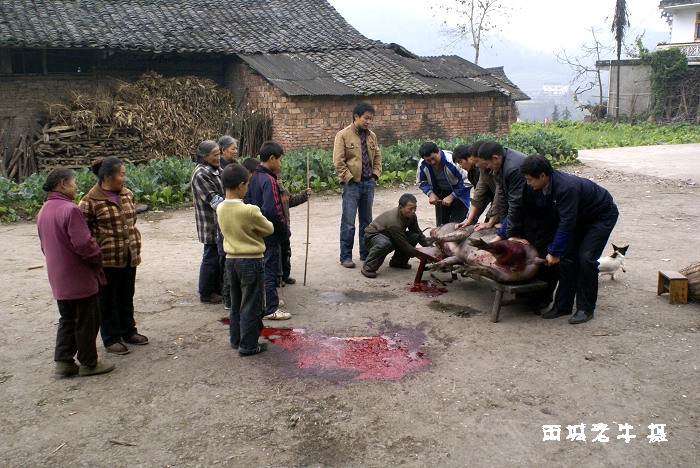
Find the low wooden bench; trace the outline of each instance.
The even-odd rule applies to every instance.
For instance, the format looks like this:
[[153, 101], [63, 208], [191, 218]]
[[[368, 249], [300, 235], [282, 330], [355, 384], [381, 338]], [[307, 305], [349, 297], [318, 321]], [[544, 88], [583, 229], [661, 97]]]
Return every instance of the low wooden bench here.
[[688, 278], [684, 275], [675, 271], [658, 271], [657, 296], [667, 292], [669, 293], [669, 303], [681, 303], [686, 304], [688, 301]]
[[[547, 283], [540, 280], [532, 279], [524, 282], [514, 283], [500, 283], [496, 281], [474, 273], [466, 275], [480, 283], [490, 286], [495, 293], [491, 316], [491, 321], [495, 323], [499, 321], [500, 310], [503, 305], [508, 305], [522, 302], [526, 295], [533, 292], [547, 288]], [[417, 256], [420, 260], [419, 267], [414, 280], [415, 283], [420, 283], [427, 261], [436, 262], [445, 257], [437, 247], [417, 247]]]

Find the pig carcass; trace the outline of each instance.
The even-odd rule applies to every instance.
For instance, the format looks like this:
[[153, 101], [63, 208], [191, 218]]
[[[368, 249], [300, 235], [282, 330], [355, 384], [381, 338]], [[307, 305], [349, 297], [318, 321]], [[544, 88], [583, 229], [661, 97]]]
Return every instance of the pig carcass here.
[[538, 257], [536, 249], [530, 245], [515, 241], [503, 240], [488, 243], [486, 239], [492, 238], [496, 233], [495, 229], [482, 230], [474, 232], [474, 226], [456, 229], [454, 223], [449, 223], [432, 230], [430, 238], [446, 257], [441, 261], [433, 264], [429, 267], [434, 270], [449, 267], [465, 276], [470, 273], [475, 273], [502, 283], [524, 281], [534, 277], [540, 265], [546, 261]]

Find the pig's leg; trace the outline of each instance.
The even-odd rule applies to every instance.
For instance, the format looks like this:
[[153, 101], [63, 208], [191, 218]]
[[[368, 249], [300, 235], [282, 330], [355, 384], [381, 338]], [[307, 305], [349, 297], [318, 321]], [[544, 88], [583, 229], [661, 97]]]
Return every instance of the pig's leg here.
[[460, 257], [456, 256], [452, 256], [446, 258], [439, 262], [435, 263], [429, 265], [429, 269], [432, 271], [448, 267], [457, 264], [461, 263]]

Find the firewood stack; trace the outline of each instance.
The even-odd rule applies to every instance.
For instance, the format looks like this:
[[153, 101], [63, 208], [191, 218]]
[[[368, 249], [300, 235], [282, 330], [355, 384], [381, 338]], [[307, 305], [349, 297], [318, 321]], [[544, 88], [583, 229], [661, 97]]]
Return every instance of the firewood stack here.
[[109, 156], [117, 156], [128, 162], [139, 163], [152, 159], [160, 159], [170, 157], [191, 158], [199, 142], [204, 139], [216, 139], [235, 118], [233, 93], [220, 87], [210, 80], [191, 77], [165, 78], [151, 71], [134, 83], [119, 83], [114, 90], [98, 89], [95, 94], [72, 93], [67, 101], [46, 103], [48, 122], [38, 134], [33, 146], [39, 170], [46, 170], [58, 165], [71, 168], [83, 167]]

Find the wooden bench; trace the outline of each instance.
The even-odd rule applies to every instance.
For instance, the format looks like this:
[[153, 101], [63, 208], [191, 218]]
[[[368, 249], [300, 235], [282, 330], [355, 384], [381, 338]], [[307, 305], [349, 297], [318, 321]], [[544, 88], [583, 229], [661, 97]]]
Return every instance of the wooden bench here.
[[[494, 301], [492, 307], [491, 320], [494, 324], [499, 321], [500, 310], [503, 305], [508, 305], [518, 303], [523, 301], [525, 295], [540, 290], [547, 288], [547, 283], [540, 280], [532, 279], [524, 282], [514, 283], [500, 283], [496, 281], [474, 273], [471, 273], [466, 275], [480, 283], [490, 286], [495, 293]], [[415, 283], [420, 283], [425, 269], [427, 261], [436, 262], [445, 257], [437, 247], [417, 247], [417, 256], [420, 260], [419, 267], [414, 280]]]
[[669, 303], [681, 303], [686, 304], [688, 300], [688, 278], [682, 274], [675, 271], [658, 271], [657, 296], [667, 292], [669, 293]]

